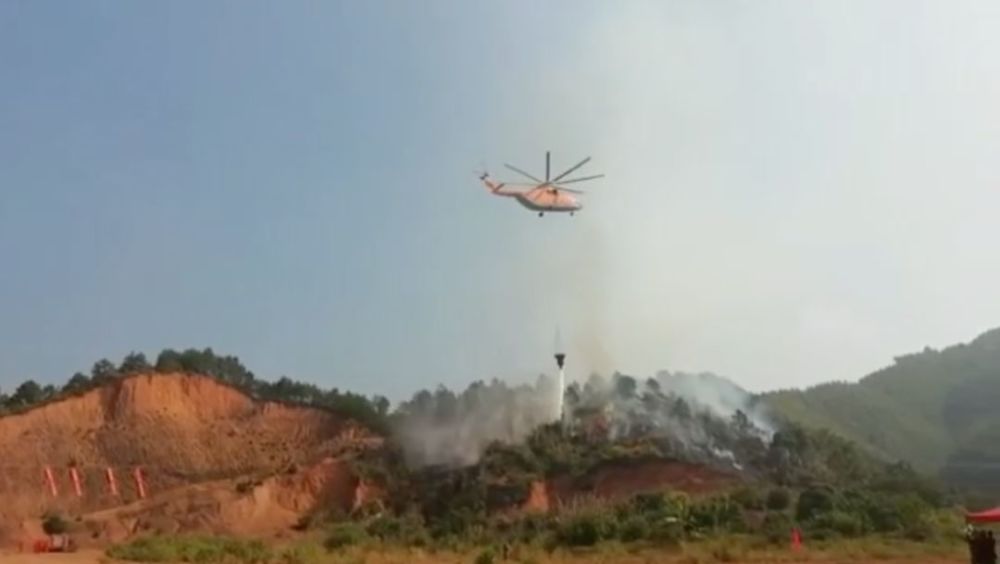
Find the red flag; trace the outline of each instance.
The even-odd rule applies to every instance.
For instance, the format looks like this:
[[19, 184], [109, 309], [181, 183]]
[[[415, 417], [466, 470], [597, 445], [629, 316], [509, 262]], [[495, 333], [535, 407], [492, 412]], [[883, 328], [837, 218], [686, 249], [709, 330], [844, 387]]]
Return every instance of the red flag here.
[[110, 494], [114, 496], [118, 495], [117, 483], [115, 478], [113, 469], [110, 467], [106, 467], [106, 479], [108, 486]]
[[76, 467], [70, 467], [70, 474], [74, 489], [75, 492], [78, 497], [82, 497], [83, 493], [79, 474]]
[[58, 492], [55, 481], [53, 473], [50, 467], [46, 466], [44, 470], [45, 477], [50, 491], [53, 497], [58, 497]]
[[142, 473], [141, 469], [137, 466], [134, 470], [133, 474], [139, 496], [141, 499], [145, 499], [146, 495], [146, 491]]

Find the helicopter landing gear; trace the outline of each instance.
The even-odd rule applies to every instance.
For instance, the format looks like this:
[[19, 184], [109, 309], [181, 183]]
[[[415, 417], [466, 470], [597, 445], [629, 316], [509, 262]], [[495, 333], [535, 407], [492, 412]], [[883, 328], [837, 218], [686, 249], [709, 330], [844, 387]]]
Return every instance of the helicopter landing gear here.
[[544, 213], [545, 212], [539, 212], [538, 215], [539, 217], [543, 217]]
[[569, 216], [570, 215], [572, 218], [575, 214], [575, 212], [570, 212]]

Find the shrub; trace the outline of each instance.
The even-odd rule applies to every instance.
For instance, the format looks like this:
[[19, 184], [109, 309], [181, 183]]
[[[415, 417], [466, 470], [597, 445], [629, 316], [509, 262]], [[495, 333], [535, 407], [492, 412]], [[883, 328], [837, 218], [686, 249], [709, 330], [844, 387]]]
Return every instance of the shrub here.
[[646, 493], [639, 494], [632, 498], [631, 505], [634, 510], [640, 513], [647, 513], [660, 514], [666, 512], [669, 506], [664, 495], [660, 494], [655, 494]]
[[744, 487], [732, 493], [731, 499], [742, 508], [749, 510], [759, 510], [763, 509], [765, 505], [765, 501], [759, 491], [748, 487]]
[[682, 522], [678, 519], [674, 517], [665, 517], [657, 520], [650, 524], [647, 538], [652, 541], [663, 544], [670, 545], [676, 544], [684, 537], [684, 528]]
[[330, 531], [324, 542], [324, 547], [329, 551], [333, 551], [342, 548], [360, 543], [365, 537], [365, 531], [355, 523], [347, 522], [345, 523], [339, 523], [331, 527]]
[[113, 546], [107, 550], [107, 555], [114, 559], [138, 562], [166, 562], [177, 561], [179, 553], [177, 547], [173, 544], [160, 537], [148, 537], [138, 539], [123, 545]]
[[149, 537], [138, 539], [126, 544], [113, 547], [107, 551], [108, 556], [116, 559], [140, 562], [189, 562], [203, 564], [219, 564], [231, 562], [246, 564], [265, 564], [273, 561], [273, 554], [259, 541], [244, 541], [219, 537], [181, 536], [183, 537]]
[[817, 516], [812, 520], [809, 526], [810, 530], [815, 531], [819, 530], [825, 533], [830, 532], [843, 537], [856, 537], [861, 535], [865, 529], [862, 519], [857, 515], [838, 510], [834, 510]]
[[761, 532], [769, 543], [778, 544], [786, 542], [789, 538], [793, 524], [792, 520], [784, 512], [767, 513], [761, 525]]
[[372, 536], [384, 540], [396, 539], [400, 536], [402, 527], [400, 518], [392, 515], [384, 515], [376, 518], [369, 522], [366, 528], [367, 533]]
[[422, 518], [415, 514], [409, 513], [401, 516], [385, 515], [376, 518], [369, 522], [365, 529], [368, 535], [375, 537], [383, 541], [393, 541], [416, 546], [420, 546], [428, 544], [430, 540], [428, 532], [424, 526]]
[[619, 538], [624, 542], [631, 542], [643, 539], [648, 537], [650, 532], [650, 527], [646, 520], [641, 517], [634, 516], [625, 520], [622, 524], [619, 531]]
[[58, 535], [66, 533], [69, 527], [68, 522], [60, 515], [56, 513], [47, 513], [43, 518], [42, 526], [45, 533], [49, 535]]
[[588, 514], [583, 514], [572, 517], [560, 527], [557, 533], [558, 540], [562, 543], [571, 546], [594, 546], [601, 538], [601, 525], [598, 518], [594, 515]]
[[530, 542], [537, 538], [547, 530], [551, 523], [545, 516], [528, 514], [522, 517], [512, 524], [510, 536], [526, 543]]
[[923, 514], [917, 518], [909, 521], [904, 525], [903, 532], [904, 537], [910, 540], [921, 542], [929, 540], [935, 536], [936, 532], [935, 524], [928, 514]]
[[744, 523], [743, 514], [739, 506], [726, 497], [721, 497], [701, 501], [691, 506], [687, 516], [687, 524], [690, 529], [702, 531], [713, 531], [742, 529]]
[[796, 508], [796, 518], [801, 522], [807, 521], [820, 514], [832, 511], [834, 507], [834, 500], [832, 492], [825, 488], [811, 488], [804, 491], [800, 494]]
[[765, 503], [767, 509], [773, 511], [784, 511], [791, 505], [791, 496], [788, 490], [781, 488], [774, 488], [768, 494]]
[[475, 564], [493, 564], [495, 560], [495, 553], [492, 548], [487, 548], [478, 554], [474, 561]]

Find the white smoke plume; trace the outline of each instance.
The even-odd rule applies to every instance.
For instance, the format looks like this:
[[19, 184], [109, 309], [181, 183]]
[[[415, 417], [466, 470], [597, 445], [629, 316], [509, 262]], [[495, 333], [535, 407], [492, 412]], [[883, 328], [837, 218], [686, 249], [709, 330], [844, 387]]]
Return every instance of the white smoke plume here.
[[664, 390], [685, 399], [690, 403], [708, 410], [716, 416], [727, 419], [733, 417], [737, 411], [743, 412], [755, 426], [764, 431], [770, 436], [774, 431], [773, 424], [763, 406], [754, 402], [752, 396], [746, 391], [729, 380], [711, 373], [704, 372], [695, 374], [690, 373], [661, 371], [657, 374], [656, 379]]
[[[747, 440], [765, 442], [771, 437], [772, 426], [764, 414], [752, 405], [749, 394], [725, 380], [711, 375], [661, 374], [643, 381], [619, 374], [606, 378], [594, 375], [583, 386], [575, 382], [564, 390], [565, 419], [569, 432], [601, 436], [610, 441], [654, 440], [669, 455], [741, 468], [739, 448]], [[395, 417], [395, 438], [400, 441], [409, 463], [414, 466], [440, 465], [459, 466], [474, 464], [488, 445], [495, 441], [511, 444], [521, 443], [539, 426], [553, 421], [552, 399], [558, 385], [555, 379], [543, 376], [535, 384], [511, 387], [498, 380], [488, 383], [476, 382], [459, 395], [441, 387], [435, 392], [423, 391], [401, 405]]]
[[512, 387], [497, 379], [489, 383], [475, 382], [459, 395], [440, 386], [434, 393], [422, 391], [400, 406], [395, 416], [394, 433], [404, 449], [408, 462], [415, 466], [437, 465], [460, 466], [474, 464], [486, 446], [495, 441], [513, 444], [523, 441], [534, 429], [553, 420], [553, 398], [556, 394], [557, 384], [552, 378], [541, 376], [534, 386], [524, 385]]

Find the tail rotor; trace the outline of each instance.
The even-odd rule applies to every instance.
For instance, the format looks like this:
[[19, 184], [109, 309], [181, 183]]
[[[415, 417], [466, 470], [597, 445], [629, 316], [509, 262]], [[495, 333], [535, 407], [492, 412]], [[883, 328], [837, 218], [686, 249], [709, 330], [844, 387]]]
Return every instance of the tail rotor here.
[[474, 171], [476, 175], [480, 180], [484, 180], [489, 177], [489, 174], [485, 162], [481, 161], [478, 169]]

